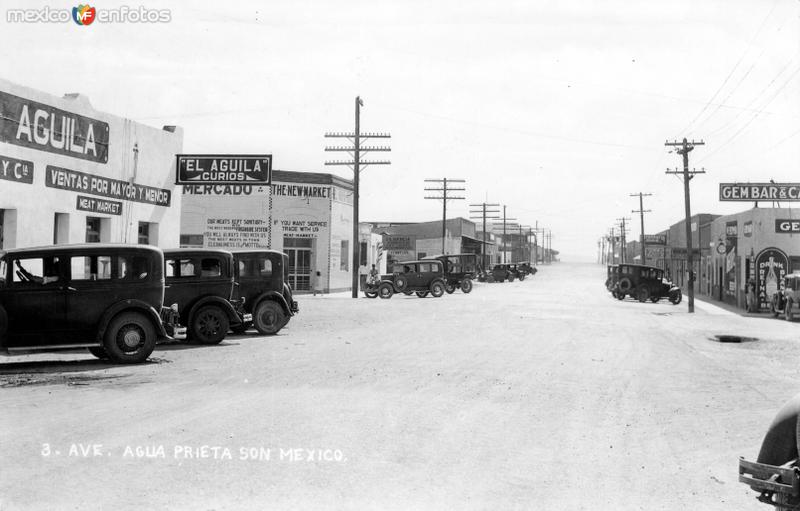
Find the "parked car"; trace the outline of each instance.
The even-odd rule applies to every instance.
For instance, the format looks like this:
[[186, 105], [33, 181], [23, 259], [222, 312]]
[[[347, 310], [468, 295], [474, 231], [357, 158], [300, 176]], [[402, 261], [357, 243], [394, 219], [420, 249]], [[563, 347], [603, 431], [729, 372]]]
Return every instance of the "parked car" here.
[[252, 315], [243, 311], [244, 299], [232, 299], [234, 286], [234, 266], [233, 255], [229, 252], [217, 249], [169, 249], [164, 251], [166, 264], [165, 271], [166, 281], [165, 302], [178, 304], [181, 323], [188, 326], [188, 339], [203, 344], [216, 344], [222, 341], [230, 328], [237, 328], [245, 322], [252, 321]]
[[266, 249], [255, 249], [251, 250], [233, 250], [235, 283], [234, 300], [244, 299], [244, 313], [252, 315], [252, 323], [245, 321], [240, 325], [233, 327], [234, 333], [242, 333], [253, 325], [259, 333], [272, 335], [281, 330], [289, 321], [291, 317], [299, 313], [298, 303], [293, 299], [293, 294], [288, 281], [289, 272], [288, 257], [285, 253]]
[[140, 363], [149, 357], [159, 339], [185, 338], [185, 328], [175, 323], [177, 307], [164, 307], [164, 256], [159, 248], [140, 245], [107, 244], [61, 245], [6, 251], [0, 257], [0, 345], [10, 353], [34, 350], [54, 350], [86, 346], [93, 355], [119, 363]]
[[623, 263], [617, 266], [618, 279], [614, 289], [615, 295], [620, 301], [628, 295], [642, 302], [649, 300], [655, 303], [664, 298], [668, 298], [670, 302], [676, 305], [681, 302], [682, 296], [681, 290], [664, 277], [664, 270], [656, 267], [634, 264]]
[[498, 263], [493, 266], [488, 279], [491, 282], [504, 282], [507, 280], [511, 283], [514, 279], [516, 274], [515, 271], [512, 271], [512, 265], [509, 263]]
[[782, 313], [785, 319], [789, 321], [793, 319], [795, 312], [800, 312], [800, 272], [796, 272], [784, 276], [783, 287], [773, 294], [771, 301], [771, 309], [773, 316], [777, 317]]
[[756, 461], [749, 461], [741, 456], [739, 460], [739, 481], [748, 485], [759, 494], [757, 500], [770, 505], [781, 511], [795, 510], [800, 508], [800, 464], [798, 460], [798, 434], [797, 427], [800, 414], [800, 393], [781, 407], [770, 425], [763, 439]]
[[536, 267], [531, 265], [529, 261], [518, 263], [518, 270], [525, 275], [535, 275], [538, 271]]
[[618, 271], [619, 265], [615, 264], [609, 264], [607, 267], [607, 279], [605, 283], [606, 289], [613, 294], [616, 295], [615, 288], [617, 283], [619, 279]]
[[367, 297], [373, 298], [377, 296], [383, 299], [389, 299], [396, 293], [403, 293], [407, 295], [414, 293], [421, 299], [429, 295], [437, 298], [442, 296], [445, 292], [446, 281], [442, 262], [437, 260], [422, 260], [397, 263], [393, 265], [391, 274], [382, 275], [380, 283], [376, 286], [371, 286], [364, 290]]
[[456, 289], [460, 289], [465, 293], [470, 293], [473, 287], [472, 281], [475, 277], [478, 270], [476, 254], [451, 254], [447, 255], [439, 255], [426, 258], [424, 260], [439, 260], [443, 265], [445, 276], [445, 290], [448, 294], [452, 294]]

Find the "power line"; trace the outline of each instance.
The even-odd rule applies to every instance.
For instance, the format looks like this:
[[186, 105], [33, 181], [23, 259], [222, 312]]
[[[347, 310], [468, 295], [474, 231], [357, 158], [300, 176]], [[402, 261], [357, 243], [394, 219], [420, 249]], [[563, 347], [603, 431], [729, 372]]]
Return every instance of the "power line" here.
[[[499, 208], [498, 210], [499, 204], [489, 203], [484, 202], [479, 204], [470, 204], [470, 208], [481, 208], [477, 210], [470, 209], [470, 218], [474, 220], [481, 219], [483, 228], [482, 231], [482, 236], [483, 240], [481, 248], [482, 256], [482, 268], [488, 268], [488, 262], [486, 259], [486, 240], [487, 228], [486, 223], [488, 219], [499, 219]], [[477, 214], [481, 214], [476, 219], [475, 215]]]
[[643, 205], [643, 197], [648, 196], [652, 196], [652, 194], [639, 192], [640, 193], [630, 194], [630, 196], [634, 197], [639, 196], [639, 210], [632, 210], [632, 213], [640, 213], [640, 220], [641, 236], [640, 240], [641, 258], [641, 264], [646, 264], [645, 241], [644, 217], [644, 213], [651, 212], [653, 211], [649, 210], [644, 210]]
[[465, 188], [461, 187], [448, 187], [448, 183], [465, 183], [465, 179], [452, 179], [444, 178], [442, 179], [425, 179], [425, 183], [441, 183], [441, 187], [435, 188], [424, 188], [425, 191], [441, 193], [441, 196], [426, 196], [425, 199], [438, 200], [442, 200], [443, 210], [442, 235], [442, 254], [446, 254], [446, 222], [447, 200], [463, 200], [466, 198], [462, 196], [449, 196], [447, 192], [460, 191], [465, 191]]

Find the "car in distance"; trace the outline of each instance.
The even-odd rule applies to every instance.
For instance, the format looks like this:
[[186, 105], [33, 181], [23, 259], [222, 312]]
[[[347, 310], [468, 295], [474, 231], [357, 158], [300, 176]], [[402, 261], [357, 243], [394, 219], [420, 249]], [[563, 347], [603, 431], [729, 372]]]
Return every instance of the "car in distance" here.
[[242, 300], [231, 301], [234, 285], [234, 268], [233, 255], [229, 252], [218, 249], [187, 249], [168, 249], [164, 251], [166, 284], [165, 302], [178, 304], [181, 323], [188, 327], [188, 337], [191, 341], [203, 344], [216, 344], [222, 341], [231, 327], [236, 328], [246, 321], [251, 321], [251, 315], [244, 313]]
[[61, 245], [5, 251], [0, 258], [0, 345], [10, 353], [35, 350], [54, 350], [83, 347], [99, 358], [107, 358], [116, 363], [140, 363], [150, 356], [158, 340], [185, 337], [185, 328], [173, 323], [165, 323], [164, 319], [174, 319], [174, 308], [163, 307], [164, 287], [164, 256], [159, 248], [144, 245], [94, 244]]
[[512, 271], [512, 265], [509, 263], [498, 263], [493, 266], [489, 274], [488, 280], [491, 282], [505, 282], [507, 279], [510, 283], [515, 279], [515, 272]]
[[636, 264], [623, 263], [618, 265], [617, 272], [618, 279], [614, 289], [615, 297], [622, 301], [628, 295], [642, 302], [649, 300], [654, 303], [663, 298], [668, 298], [670, 302], [676, 305], [682, 300], [682, 294], [680, 289], [664, 278], [664, 271], [660, 268]]
[[531, 265], [530, 261], [525, 261], [518, 264], [518, 271], [525, 275], [534, 275], [538, 271], [536, 267]]
[[619, 279], [618, 273], [618, 269], [619, 265], [615, 264], [608, 264], [607, 267], [607, 278], [605, 282], [606, 289], [616, 295], [615, 288], [617, 283]]
[[[372, 286], [379, 297], [383, 299], [389, 299], [396, 293], [403, 293], [407, 295], [414, 293], [421, 299], [429, 295], [437, 298], [442, 296], [445, 292], [446, 281], [442, 262], [437, 260], [421, 260], [417, 261], [409, 261], [393, 264], [392, 273], [381, 276], [381, 282], [376, 286]], [[366, 296], [374, 297], [372, 291]]]
[[242, 333], [253, 325], [259, 333], [270, 335], [278, 333], [299, 310], [298, 304], [293, 298], [292, 290], [288, 283], [289, 269], [288, 255], [282, 252], [265, 249], [243, 249], [232, 251], [234, 259], [234, 272], [235, 278], [234, 299], [244, 299], [244, 313], [252, 315], [252, 323], [247, 321], [233, 328], [234, 333]]
[[775, 318], [782, 314], [786, 320], [792, 321], [796, 310], [800, 313], [800, 272], [795, 272], [784, 276], [783, 287], [773, 294], [771, 298], [771, 312]]
[[456, 289], [460, 289], [465, 293], [471, 293], [473, 286], [472, 281], [475, 277], [478, 270], [476, 254], [450, 254], [446, 255], [438, 255], [425, 258], [424, 260], [439, 260], [443, 265], [445, 276], [445, 290], [448, 294], [452, 294]]

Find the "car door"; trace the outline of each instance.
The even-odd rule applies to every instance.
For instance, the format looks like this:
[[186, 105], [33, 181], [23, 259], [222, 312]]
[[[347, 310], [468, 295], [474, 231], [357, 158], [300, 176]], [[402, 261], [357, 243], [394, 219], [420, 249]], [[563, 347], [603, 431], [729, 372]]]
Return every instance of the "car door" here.
[[15, 348], [57, 345], [68, 343], [65, 333], [68, 329], [66, 310], [66, 302], [65, 279], [52, 280], [53, 274], [46, 279], [45, 267], [54, 264], [63, 271], [63, 263], [56, 258], [45, 256], [23, 256], [10, 258], [10, 279], [3, 291], [3, 300], [9, 320], [7, 344], [9, 348]]
[[417, 282], [416, 286], [421, 289], [428, 289], [432, 280], [432, 273], [431, 269], [436, 263], [421, 263], [417, 265]]

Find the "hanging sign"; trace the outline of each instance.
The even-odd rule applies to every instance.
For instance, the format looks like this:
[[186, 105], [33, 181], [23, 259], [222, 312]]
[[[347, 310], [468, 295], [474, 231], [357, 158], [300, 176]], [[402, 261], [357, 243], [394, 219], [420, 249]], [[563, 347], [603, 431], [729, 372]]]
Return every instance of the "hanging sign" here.
[[176, 174], [176, 184], [188, 185], [201, 184], [255, 184], [267, 185], [271, 184], [272, 164], [272, 155], [177, 155]]

